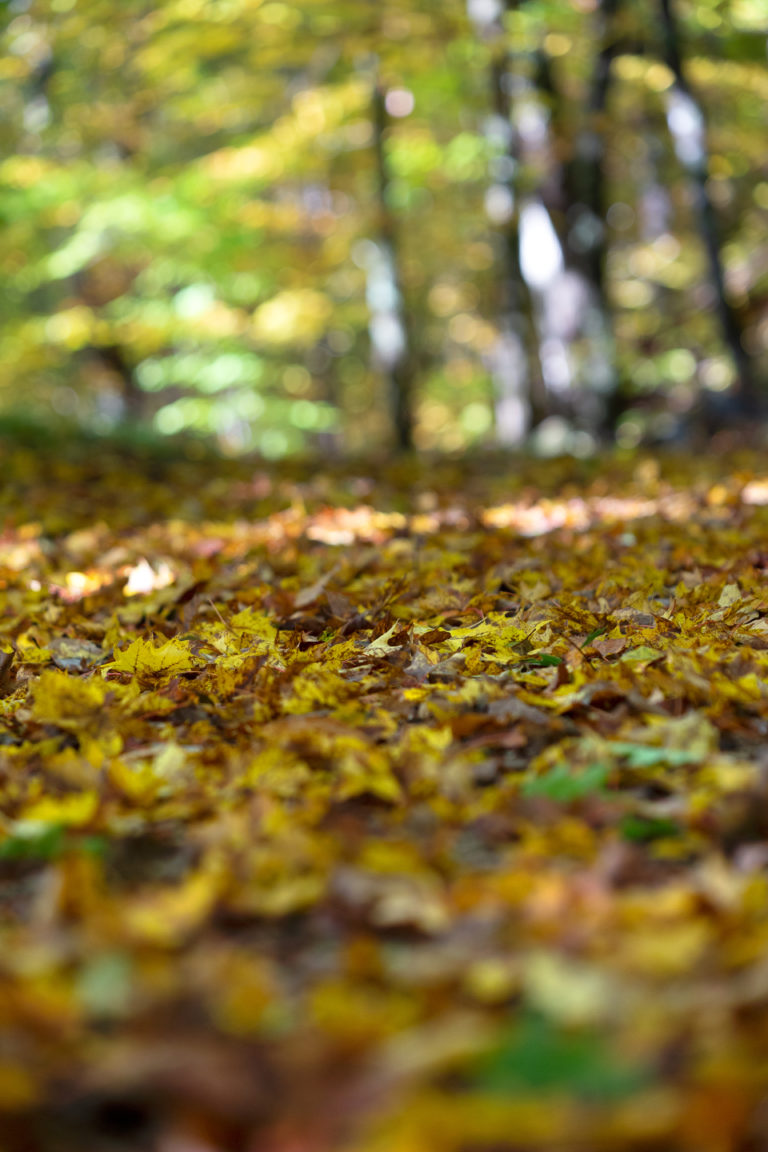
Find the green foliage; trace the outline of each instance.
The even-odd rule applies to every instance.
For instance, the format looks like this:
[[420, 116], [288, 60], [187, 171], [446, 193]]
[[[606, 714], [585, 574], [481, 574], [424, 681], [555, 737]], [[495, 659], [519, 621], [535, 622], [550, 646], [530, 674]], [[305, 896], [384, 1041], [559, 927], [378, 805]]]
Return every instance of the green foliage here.
[[527, 796], [542, 796], [559, 803], [568, 804], [596, 793], [602, 793], [605, 789], [610, 769], [600, 764], [592, 764], [579, 771], [574, 771], [565, 764], [558, 764], [547, 772], [527, 779], [523, 787], [523, 794]]
[[[463, 0], [427, 7], [413, 0], [371, 8], [342, 0], [281, 4], [242, 0], [203, 5], [173, 0], [154, 8], [123, 0], [33, 0], [4, 7], [1, 40], [0, 272], [2, 279], [0, 409], [22, 394], [42, 418], [103, 432], [127, 417], [144, 421], [162, 436], [186, 430], [214, 436], [225, 449], [257, 448], [269, 457], [332, 443], [363, 452], [380, 439], [388, 403], [384, 381], [370, 355], [365, 250], [380, 228], [371, 99], [374, 56], [386, 91], [399, 94], [383, 141], [392, 175], [389, 197], [418, 367], [415, 440], [420, 448], [462, 449], [494, 436], [488, 364], [497, 336], [504, 234], [483, 209], [490, 183], [511, 177], [502, 134], [489, 132], [489, 74], [497, 43], [474, 28]], [[653, 7], [629, 6], [620, 30], [629, 47], [617, 57], [606, 145], [608, 276], [623, 374], [635, 399], [672, 387], [676, 412], [691, 411], [701, 388], [718, 396], [733, 376], [706, 303], [705, 258], [661, 110], [671, 78], [661, 62]], [[763, 356], [768, 185], [763, 177], [764, 19], [759, 2], [691, 5], [682, 11], [692, 84], [705, 99], [710, 131], [712, 196], [721, 218], [727, 274], [751, 351]], [[508, 13], [505, 36], [519, 74], [530, 86], [529, 113], [540, 116], [551, 138], [516, 161], [515, 184], [528, 197], [556, 179], [552, 157], [568, 156], [583, 127], [595, 69], [595, 25], [590, 7], [565, 0], [534, 0]], [[638, 403], [621, 421], [619, 438], [627, 445], [673, 417]], [[547, 60], [554, 88], [536, 89], [540, 61]], [[650, 221], [653, 201], [664, 220]]]
[[617, 1100], [630, 1095], [649, 1081], [644, 1069], [619, 1062], [600, 1037], [587, 1031], [567, 1031], [541, 1015], [527, 1010], [495, 1051], [484, 1062], [478, 1074], [478, 1086], [484, 1091], [503, 1094], [530, 1092], [545, 1095], [569, 1093], [591, 1100]]
[[561, 665], [563, 661], [562, 657], [547, 653], [543, 653], [532, 657], [526, 658], [523, 663], [525, 667], [552, 667]]
[[64, 852], [76, 849], [87, 854], [102, 857], [106, 849], [106, 840], [100, 836], [73, 836], [63, 825], [55, 824], [31, 823], [17, 828], [13, 834], [0, 843], [0, 861], [19, 861], [42, 862], [56, 859]]
[[60, 854], [65, 839], [65, 831], [60, 825], [40, 825], [25, 829], [9, 837], [0, 844], [0, 860], [11, 861], [42, 861], [54, 858]]
[[695, 763], [701, 759], [701, 754], [692, 749], [657, 746], [640, 744], [624, 741], [614, 741], [611, 746], [613, 751], [624, 759], [629, 767], [635, 769], [640, 769], [662, 765], [671, 767], [682, 766]]
[[620, 828], [622, 836], [625, 840], [644, 843], [679, 835], [681, 830], [679, 825], [672, 820], [661, 818], [645, 818], [630, 814], [622, 820]]

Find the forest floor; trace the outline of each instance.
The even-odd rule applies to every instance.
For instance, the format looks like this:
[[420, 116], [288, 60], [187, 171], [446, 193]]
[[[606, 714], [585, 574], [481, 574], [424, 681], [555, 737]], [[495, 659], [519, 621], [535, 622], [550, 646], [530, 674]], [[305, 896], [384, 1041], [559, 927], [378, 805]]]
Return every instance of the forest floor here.
[[142, 459], [95, 450], [86, 459], [6, 448], [0, 514], [0, 1143], [1, 1152], [670, 1152], [759, 1152], [768, 1142], [768, 471], [756, 457], [513, 464], [501, 459], [338, 469]]

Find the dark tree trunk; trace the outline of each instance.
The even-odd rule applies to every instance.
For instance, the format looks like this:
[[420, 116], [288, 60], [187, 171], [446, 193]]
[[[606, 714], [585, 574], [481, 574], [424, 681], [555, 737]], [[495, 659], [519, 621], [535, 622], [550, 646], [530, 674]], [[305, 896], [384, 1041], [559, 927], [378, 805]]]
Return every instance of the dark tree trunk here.
[[[512, 71], [510, 54], [506, 46], [500, 42], [493, 55], [491, 66], [491, 97], [494, 114], [507, 126], [507, 140], [500, 183], [509, 195], [510, 210], [508, 220], [500, 228], [502, 251], [502, 266], [500, 312], [499, 320], [502, 334], [513, 335], [523, 350], [526, 363], [526, 394], [523, 398], [529, 410], [529, 424], [533, 428], [550, 413], [540, 360], [539, 341], [532, 295], [522, 271], [520, 252], [520, 196], [517, 176], [521, 161], [519, 136], [514, 121], [514, 110], [512, 106]], [[500, 380], [498, 390], [503, 390], [504, 382]], [[507, 1], [508, 10], [514, 6]]]
[[584, 385], [585, 400], [589, 409], [589, 423], [606, 436], [612, 437], [616, 418], [621, 409], [621, 382], [617, 364], [612, 310], [606, 283], [607, 235], [606, 222], [605, 125], [612, 79], [612, 64], [623, 47], [615, 27], [623, 0], [600, 0], [594, 16], [594, 38], [598, 48], [582, 122], [568, 152], [567, 131], [560, 113], [562, 98], [556, 86], [548, 58], [542, 51], [539, 58], [539, 86], [549, 96], [554, 134], [567, 158], [542, 194], [560, 236], [567, 270], [576, 275], [581, 283], [582, 313], [580, 327], [591, 346], [590, 356], [594, 367]]
[[496, 439], [499, 443], [510, 447], [519, 445], [529, 431], [549, 414], [549, 400], [541, 366], [540, 341], [533, 295], [523, 273], [521, 261], [521, 198], [519, 184], [523, 144], [515, 116], [515, 94], [523, 80], [523, 74], [517, 75], [514, 56], [508, 44], [502, 16], [519, 7], [519, 0], [500, 0], [499, 5], [475, 6], [468, 0], [467, 11], [480, 39], [490, 47], [489, 79], [490, 116], [487, 131], [495, 150], [501, 146], [501, 155], [496, 156], [487, 193], [487, 212], [494, 230], [497, 268], [496, 342], [486, 357], [492, 380]]
[[124, 348], [116, 344], [95, 346], [91, 345], [86, 350], [87, 354], [100, 365], [103, 370], [116, 381], [121, 409], [120, 418], [131, 423], [139, 422], [144, 418], [146, 395], [138, 384], [133, 366], [127, 357]]
[[[376, 76], [373, 87], [372, 112], [377, 183], [378, 247], [378, 275], [389, 282], [389, 299], [381, 303], [370, 302], [372, 313], [371, 331], [374, 354], [387, 383], [388, 400], [397, 448], [408, 452], [413, 446], [415, 368], [412, 339], [404, 298], [401, 273], [399, 265], [396, 221], [391, 205], [390, 173], [386, 149], [385, 135], [389, 124], [385, 92]], [[369, 280], [374, 271], [369, 267]]]
[[731, 357], [737, 380], [737, 391], [729, 406], [731, 419], [736, 422], [749, 422], [762, 411], [763, 403], [752, 360], [744, 347], [739, 319], [729, 299], [725, 280], [717, 215], [708, 190], [709, 160], [703, 111], [687, 80], [678, 26], [672, 0], [660, 0], [664, 57], [675, 79], [667, 98], [667, 120], [677, 156], [691, 182], [702, 241], [706, 252], [722, 337]]

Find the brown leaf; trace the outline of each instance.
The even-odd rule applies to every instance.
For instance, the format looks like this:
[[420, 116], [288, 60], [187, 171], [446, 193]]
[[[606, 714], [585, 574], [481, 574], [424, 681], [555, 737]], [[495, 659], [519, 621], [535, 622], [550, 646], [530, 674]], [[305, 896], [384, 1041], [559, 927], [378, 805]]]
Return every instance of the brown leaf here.
[[628, 637], [616, 637], [601, 639], [596, 639], [590, 646], [606, 659], [622, 652], [627, 646], [629, 642]]

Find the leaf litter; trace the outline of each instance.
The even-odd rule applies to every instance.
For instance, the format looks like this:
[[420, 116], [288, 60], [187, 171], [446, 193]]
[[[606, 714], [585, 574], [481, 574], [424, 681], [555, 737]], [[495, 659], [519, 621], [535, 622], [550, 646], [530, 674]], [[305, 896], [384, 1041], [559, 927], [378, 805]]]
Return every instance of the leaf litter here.
[[505, 460], [391, 464], [372, 478], [359, 469], [170, 460], [151, 469], [125, 457], [45, 459], [8, 449], [0, 550], [0, 1147], [6, 1152], [120, 1148], [222, 1152], [488, 1152], [548, 1149], [748, 1150], [765, 1145], [768, 1017], [768, 623], [766, 482], [758, 459], [515, 463]]

